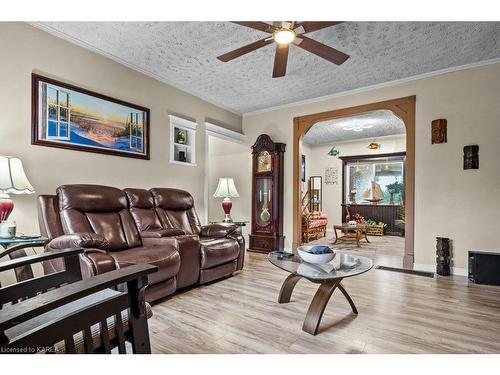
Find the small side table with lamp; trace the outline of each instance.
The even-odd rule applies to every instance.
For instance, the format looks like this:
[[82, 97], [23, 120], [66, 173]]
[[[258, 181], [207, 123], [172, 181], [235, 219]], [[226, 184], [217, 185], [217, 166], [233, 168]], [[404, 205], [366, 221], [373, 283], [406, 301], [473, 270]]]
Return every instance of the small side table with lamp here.
[[230, 198], [239, 197], [239, 195], [236, 189], [233, 178], [219, 178], [218, 185], [216, 190], [213, 196], [215, 198], [223, 198], [222, 205], [225, 215], [223, 222], [228, 223], [232, 223], [233, 221], [230, 215], [230, 213], [232, 206], [232, 202]]

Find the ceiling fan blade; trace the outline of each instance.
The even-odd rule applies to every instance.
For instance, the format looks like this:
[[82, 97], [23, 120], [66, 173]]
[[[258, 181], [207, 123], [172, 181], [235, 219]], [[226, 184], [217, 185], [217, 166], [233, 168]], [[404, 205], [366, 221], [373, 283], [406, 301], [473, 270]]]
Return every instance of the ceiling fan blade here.
[[244, 46], [237, 49], [216, 57], [223, 62], [227, 62], [248, 53], [263, 47], [275, 41], [271, 38], [265, 38], [267, 39], [262, 39]]
[[333, 48], [309, 38], [303, 35], [299, 35], [297, 38], [303, 40], [299, 43], [293, 43], [298, 47], [323, 58], [335, 64], [340, 65], [346, 61], [350, 56], [346, 54]]
[[254, 21], [234, 21], [231, 23], [233, 23], [251, 28], [265, 32], [272, 33], [275, 31], [275, 27], [266, 23], [257, 21], [253, 22]]
[[303, 33], [307, 33], [322, 29], [342, 23], [344, 22], [342, 21], [333, 21], [329, 22], [325, 21], [305, 21], [298, 23], [295, 28], [296, 29], [302, 27], [304, 31], [303, 32]]
[[288, 57], [289, 45], [283, 45], [276, 43], [276, 50], [274, 64], [273, 73], [272, 77], [275, 78], [285, 76], [286, 72], [287, 63]]

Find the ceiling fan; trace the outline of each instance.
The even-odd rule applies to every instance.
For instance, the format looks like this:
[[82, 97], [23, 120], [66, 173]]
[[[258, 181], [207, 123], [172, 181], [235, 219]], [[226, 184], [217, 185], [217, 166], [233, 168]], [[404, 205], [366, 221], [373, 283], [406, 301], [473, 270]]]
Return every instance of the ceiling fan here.
[[271, 25], [263, 22], [250, 22], [233, 22], [233, 23], [272, 34], [271, 36], [257, 41], [217, 57], [221, 61], [226, 62], [263, 47], [273, 42], [276, 44], [276, 48], [273, 72], [272, 78], [285, 76], [290, 43], [298, 47], [323, 58], [337, 65], [344, 63], [350, 56], [335, 49], [305, 36], [304, 34], [332, 26], [343, 22], [328, 22], [324, 21], [310, 22], [283, 21], [275, 22]]

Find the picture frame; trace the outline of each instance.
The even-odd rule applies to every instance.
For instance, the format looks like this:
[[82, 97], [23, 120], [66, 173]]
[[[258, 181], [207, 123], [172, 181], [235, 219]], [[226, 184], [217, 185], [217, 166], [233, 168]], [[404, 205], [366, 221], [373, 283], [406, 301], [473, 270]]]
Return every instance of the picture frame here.
[[36, 145], [82, 151], [150, 160], [150, 109], [47, 77], [32, 73], [32, 144]]

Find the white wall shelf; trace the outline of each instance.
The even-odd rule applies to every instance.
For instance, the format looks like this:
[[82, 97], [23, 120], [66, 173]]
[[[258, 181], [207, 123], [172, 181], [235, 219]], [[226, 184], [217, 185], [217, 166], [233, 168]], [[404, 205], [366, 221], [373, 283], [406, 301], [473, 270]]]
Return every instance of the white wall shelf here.
[[169, 115], [170, 125], [170, 163], [191, 166], [196, 166], [196, 131], [197, 123], [193, 121], [178, 117], [173, 115]]

